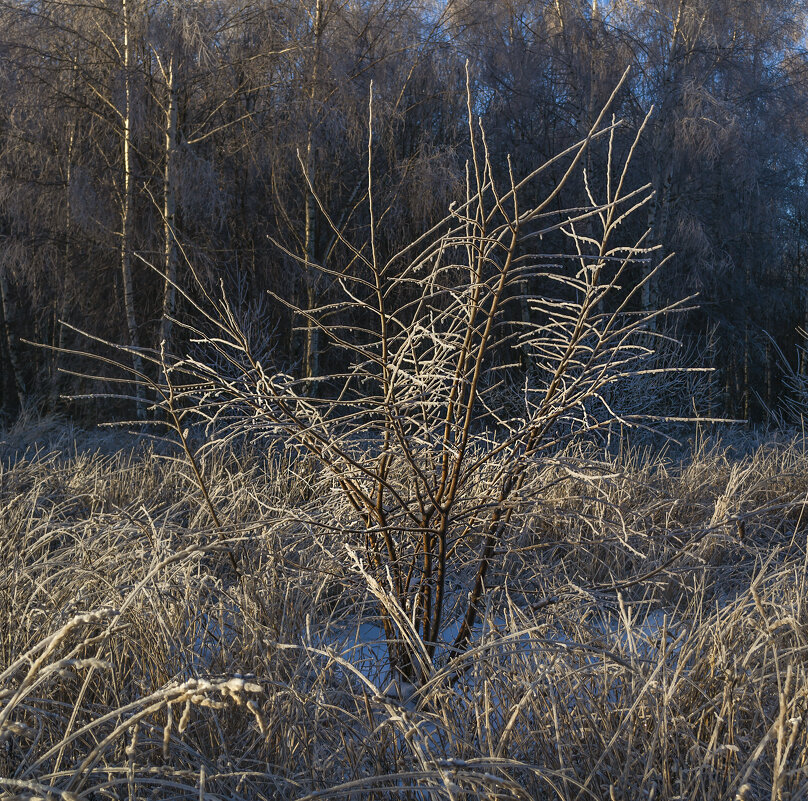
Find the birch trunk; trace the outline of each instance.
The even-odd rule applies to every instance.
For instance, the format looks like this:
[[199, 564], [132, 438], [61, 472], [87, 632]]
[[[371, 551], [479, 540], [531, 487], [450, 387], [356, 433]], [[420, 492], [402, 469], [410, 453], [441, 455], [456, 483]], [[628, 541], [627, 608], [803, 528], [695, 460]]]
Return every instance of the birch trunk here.
[[[71, 197], [71, 186], [73, 174], [72, 165], [77, 124], [75, 121], [69, 135], [67, 144], [65, 174], [65, 237], [62, 257], [64, 274], [69, 274], [72, 269], [72, 235], [73, 213]], [[50, 369], [50, 407], [55, 409], [60, 393], [60, 363], [63, 350], [65, 346], [65, 330], [62, 324], [65, 308], [64, 293], [60, 293], [54, 312], [53, 348]], [[74, 89], [76, 83], [74, 70]]]
[[[314, 41], [313, 63], [310, 79], [309, 104], [309, 117], [307, 129], [306, 156], [306, 169], [309, 181], [314, 184], [315, 159], [313, 141], [316, 89], [319, 72], [319, 67], [324, 20], [324, 0], [317, 0], [316, 4], [313, 31]], [[305, 277], [307, 310], [311, 312], [317, 302], [313, 265], [316, 259], [316, 229], [315, 220], [316, 214], [315, 199], [312, 192], [307, 189], [305, 208], [304, 237]], [[319, 359], [320, 345], [319, 330], [309, 316], [306, 321], [304, 368], [306, 378], [313, 379], [320, 374], [320, 363]], [[312, 382], [310, 388], [312, 395], [317, 393], [317, 382]]]
[[[315, 252], [315, 219], [314, 196], [308, 191], [305, 208], [305, 229], [304, 236], [306, 299], [307, 309], [310, 313], [315, 307], [317, 302], [314, 270], [313, 265], [316, 257]], [[307, 318], [306, 325], [305, 348], [305, 373], [307, 379], [316, 378], [319, 374], [319, 330], [310, 318]], [[316, 383], [312, 383], [310, 388], [312, 393], [316, 393]], [[308, 161], [313, 164], [313, 160], [310, 156]], [[309, 149], [312, 147], [309, 141]]]
[[178, 260], [175, 225], [176, 207], [175, 176], [175, 162], [178, 137], [177, 98], [174, 69], [174, 60], [172, 55], [167, 71], [168, 105], [166, 111], [165, 129], [164, 206], [163, 212], [164, 220], [164, 261], [165, 279], [161, 325], [159, 341], [167, 353], [171, 351], [172, 320], [175, 310]]
[[[132, 83], [131, 79], [132, 61], [130, 0], [122, 0], [124, 76], [124, 107], [122, 116], [123, 138], [124, 183], [122, 201], [121, 224], [121, 247], [120, 252], [124, 306], [132, 361], [132, 368], [137, 376], [142, 375], [143, 369], [142, 358], [137, 351], [139, 340], [135, 309], [132, 270], [133, 217], [134, 197], [132, 130]], [[138, 419], [145, 419], [145, 402], [142, 382], [138, 378], [135, 382], [136, 412]]]

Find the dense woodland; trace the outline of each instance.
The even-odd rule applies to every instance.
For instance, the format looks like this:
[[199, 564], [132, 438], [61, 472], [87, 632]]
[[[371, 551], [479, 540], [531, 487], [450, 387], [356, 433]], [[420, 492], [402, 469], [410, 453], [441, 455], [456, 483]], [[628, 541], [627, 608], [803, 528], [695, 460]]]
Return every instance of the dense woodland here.
[[[342, 354], [325, 346], [304, 315], [290, 312], [328, 303], [339, 271], [352, 268], [351, 250], [371, 246], [367, 203], [369, 107], [372, 87], [375, 242], [381, 261], [429, 227], [465, 192], [470, 114], [481, 118], [494, 170], [523, 175], [585, 136], [627, 67], [631, 68], [610, 112], [623, 121], [613, 146], [624, 154], [652, 106], [631, 171], [632, 185], [650, 184], [656, 192], [650, 204], [625, 225], [633, 242], [648, 228], [648, 239], [674, 255], [637, 301], [650, 309], [695, 294], [694, 309], [662, 321], [694, 357], [718, 368], [706, 411], [715, 415], [760, 419], [779, 402], [783, 357], [793, 360], [808, 320], [808, 194], [808, 53], [804, 44], [808, 5], [804, 0], [311, 0], [3, 0], [0, 9], [0, 407], [7, 422], [23, 408], [108, 418], [110, 409], [63, 399], [93, 388], [75, 351], [104, 348], [75, 329], [125, 345], [172, 350], [186, 333], [171, 322], [192, 312], [176, 285], [225, 293], [280, 367], [309, 377], [340, 370]], [[587, 178], [596, 194], [606, 145], [603, 141], [588, 151]], [[586, 185], [579, 179], [558, 196], [559, 209], [586, 205]], [[543, 197], [558, 175], [550, 168], [534, 189]], [[335, 305], [334, 324], [353, 322]]]

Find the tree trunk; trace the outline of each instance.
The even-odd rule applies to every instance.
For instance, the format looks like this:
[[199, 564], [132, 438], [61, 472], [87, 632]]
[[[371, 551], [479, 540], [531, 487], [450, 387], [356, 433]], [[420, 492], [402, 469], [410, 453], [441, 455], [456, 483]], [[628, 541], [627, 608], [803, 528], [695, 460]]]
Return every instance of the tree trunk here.
[[161, 325], [159, 341], [166, 353], [171, 352], [172, 318], [175, 312], [178, 260], [175, 225], [176, 201], [174, 167], [178, 137], [177, 98], [174, 70], [174, 60], [173, 55], [169, 62], [167, 74], [168, 92], [168, 104], [166, 112], [165, 129], [164, 210], [164, 260], [165, 279]]
[[[750, 419], [751, 405], [751, 338], [749, 314], [745, 314], [744, 329], [743, 372], [743, 414], [744, 420], [748, 423]], [[744, 275], [745, 279], [744, 293], [745, 297], [749, 297], [751, 285], [751, 265], [747, 256]]]
[[[77, 125], [74, 121], [68, 138], [65, 171], [65, 227], [62, 260], [63, 275], [67, 276], [71, 273], [73, 257], [72, 236], [73, 214], [71, 198], [71, 186], [73, 173], [72, 164]], [[62, 321], [66, 305], [62, 291], [56, 301], [54, 312], [53, 348], [50, 367], [50, 383], [49, 404], [51, 409], [55, 409], [60, 393], [60, 364], [63, 350], [65, 346], [65, 331]], [[73, 83], [75, 89], [75, 68], [73, 74], [74, 78]]]
[[137, 351], [139, 340], [135, 309], [132, 269], [132, 246], [134, 235], [134, 197], [132, 127], [132, 91], [131, 78], [132, 62], [130, 0], [122, 0], [124, 73], [124, 108], [122, 116], [123, 136], [124, 184], [122, 202], [121, 225], [121, 247], [120, 251], [124, 305], [129, 341], [129, 345], [133, 350], [131, 355], [133, 371], [136, 375], [135, 385], [136, 411], [138, 419], [145, 419], [145, 409], [144, 390], [140, 376], [144, 370], [141, 355]]
[[[650, 232], [650, 238], [649, 245], [657, 245], [662, 243], [666, 234], [668, 211], [673, 175], [673, 165], [669, 160], [667, 164], [661, 164], [657, 161], [653, 183], [655, 191], [649, 211], [648, 227]], [[642, 286], [641, 301], [643, 311], [650, 312], [659, 307], [658, 275], [650, 275]], [[649, 266], [649, 273], [658, 265], [653, 253]], [[656, 317], [650, 321], [652, 329], [656, 329]], [[659, 150], [655, 150], [657, 154], [661, 155]]]
[[0, 265], [0, 308], [9, 361], [20, 410], [25, 406], [26, 393], [21, 370], [21, 362], [17, 339], [13, 332], [12, 322], [15, 316], [15, 309], [10, 293], [5, 269]]
[[[315, 160], [313, 139], [316, 89], [319, 73], [319, 66], [324, 20], [324, 0], [317, 0], [316, 5], [313, 31], [314, 41], [313, 65], [310, 78], [309, 105], [309, 117], [307, 129], [306, 156], [306, 168], [308, 179], [314, 187]], [[307, 188], [305, 211], [304, 243], [306, 298], [307, 310], [311, 313], [317, 303], [314, 265], [316, 258], [316, 212], [314, 193]], [[319, 330], [309, 315], [306, 320], [306, 329], [304, 362], [305, 378], [316, 379], [321, 371], [319, 358], [320, 344]], [[317, 381], [312, 381], [309, 389], [312, 395], [317, 395]]]
[[[317, 302], [314, 264], [316, 256], [315, 251], [316, 244], [315, 225], [315, 201], [312, 193], [308, 192], [306, 197], [305, 214], [304, 246], [305, 256], [305, 286], [307, 310], [311, 313]], [[315, 379], [319, 374], [319, 330], [311, 319], [307, 317], [306, 326], [304, 363], [306, 379]], [[309, 165], [313, 165], [313, 158], [310, 154], [312, 145], [310, 134], [307, 151], [307, 172], [312, 176]], [[309, 386], [312, 393], [316, 394], [316, 381]]]
[[[675, 106], [679, 103], [680, 87], [691, 55], [687, 52], [682, 60], [678, 58], [678, 51], [686, 0], [680, 0], [670, 37], [668, 41], [667, 62], [664, 66], [661, 87], [662, 99], [657, 112], [660, 126], [652, 144], [655, 158], [652, 175], [652, 185], [655, 191], [649, 212], [650, 245], [662, 244], [666, 234], [674, 167], [673, 155], [674, 135], [667, 118], [668, 104]], [[651, 275], [642, 286], [641, 301], [643, 310], [647, 312], [659, 308], [660, 303], [658, 287], [659, 275]], [[652, 253], [649, 272], [659, 264]], [[649, 322], [652, 330], [656, 329], [658, 319], [654, 318]]]

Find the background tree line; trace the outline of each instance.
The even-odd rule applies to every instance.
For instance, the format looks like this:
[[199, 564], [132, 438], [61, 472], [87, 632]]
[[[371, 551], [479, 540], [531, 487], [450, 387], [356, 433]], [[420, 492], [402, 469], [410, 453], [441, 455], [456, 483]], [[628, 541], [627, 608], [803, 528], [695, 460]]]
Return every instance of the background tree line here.
[[[633, 67], [613, 109], [626, 123], [615, 144], [627, 149], [651, 105], [654, 109], [631, 178], [656, 190], [642, 224], [673, 258], [641, 296], [646, 309], [697, 291], [699, 308], [670, 322], [675, 333], [720, 369], [711, 412], [755, 420], [776, 403], [780, 388], [777, 349], [791, 355], [808, 323], [808, 64], [804, 41], [808, 0], [286, 0], [2, 0], [0, 12], [0, 405], [6, 420], [23, 408], [65, 409], [61, 396], [87, 389], [80, 361], [68, 352], [88, 347], [74, 327], [113, 341], [153, 349], [188, 335], [170, 322], [183, 311], [183, 296], [174, 289], [194, 282], [232, 297], [237, 312], [265, 341], [277, 363], [312, 377], [339, 369], [344, 355], [322, 348], [316, 328], [285, 304], [307, 309], [327, 301], [340, 272], [351, 265], [353, 248], [370, 247], [366, 199], [369, 89], [373, 82], [373, 180], [377, 212], [385, 221], [375, 242], [382, 261], [431, 225], [465, 189], [468, 142], [467, 74], [473, 114], [481, 116], [494, 168], [523, 174], [583, 138], [627, 66]], [[565, 189], [559, 208], [585, 204], [587, 187], [581, 181]], [[589, 191], [599, 192], [598, 144], [588, 158]], [[551, 168], [537, 184], [538, 193], [559, 178]], [[91, 417], [98, 410], [83, 404], [68, 409]], [[353, 323], [335, 306], [334, 324]], [[29, 341], [52, 344], [61, 350], [33, 349]], [[528, 310], [515, 303], [514, 322]]]

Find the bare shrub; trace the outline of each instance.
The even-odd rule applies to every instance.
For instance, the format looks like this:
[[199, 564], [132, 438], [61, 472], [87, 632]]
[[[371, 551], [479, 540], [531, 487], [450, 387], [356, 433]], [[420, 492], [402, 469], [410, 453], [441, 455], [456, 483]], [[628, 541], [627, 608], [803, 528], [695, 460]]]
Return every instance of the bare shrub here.
[[[227, 528], [200, 462], [203, 452], [224, 443], [262, 437], [282, 443], [318, 465], [317, 494], [337, 500], [338, 512], [305, 516], [315, 541], [363, 580], [376, 600], [388, 648], [392, 677], [418, 687], [429, 682], [434, 670], [470, 648], [493, 565], [498, 563], [511, 528], [520, 525], [539, 488], [530, 480], [537, 462], [555, 459], [570, 443], [615, 423], [630, 427], [647, 422], [647, 415], [620, 413], [620, 388], [665, 370], [654, 363], [654, 319], [669, 310], [640, 309], [642, 289], [664, 262], [649, 268], [652, 245], [622, 240], [617, 229], [651, 198], [650, 187], [630, 188], [630, 166], [641, 128], [620, 165], [615, 160], [617, 120], [605, 125], [609, 104], [600, 113], [587, 137], [524, 177], [498, 174], [489, 156], [484, 132], [468, 100], [470, 158], [466, 174], [466, 196], [441, 222], [382, 264], [377, 258], [375, 240], [386, 213], [373, 205], [373, 106], [371, 97], [368, 131], [367, 241], [356, 243], [319, 207], [349, 259], [339, 272], [312, 263], [340, 296], [314, 309], [293, 309], [333, 347], [348, 357], [345, 373], [294, 378], [259, 356], [232, 306], [199, 288], [202, 302], [178, 286], [200, 322], [182, 324], [198, 349], [192, 354], [144, 353], [160, 376], [133, 375], [152, 392], [155, 414], [177, 433], [189, 466], [220, 536]], [[596, 190], [582, 165], [594, 142], [602, 143], [604, 184]], [[558, 209], [566, 185], [582, 179], [590, 201], [585, 208]], [[189, 423], [204, 423], [209, 439], [199, 450], [190, 439]], [[560, 176], [539, 199], [526, 204], [552, 171]], [[244, 578], [237, 550], [229, 550], [233, 570]], [[515, 393], [513, 377], [522, 361], [528, 364]]]

